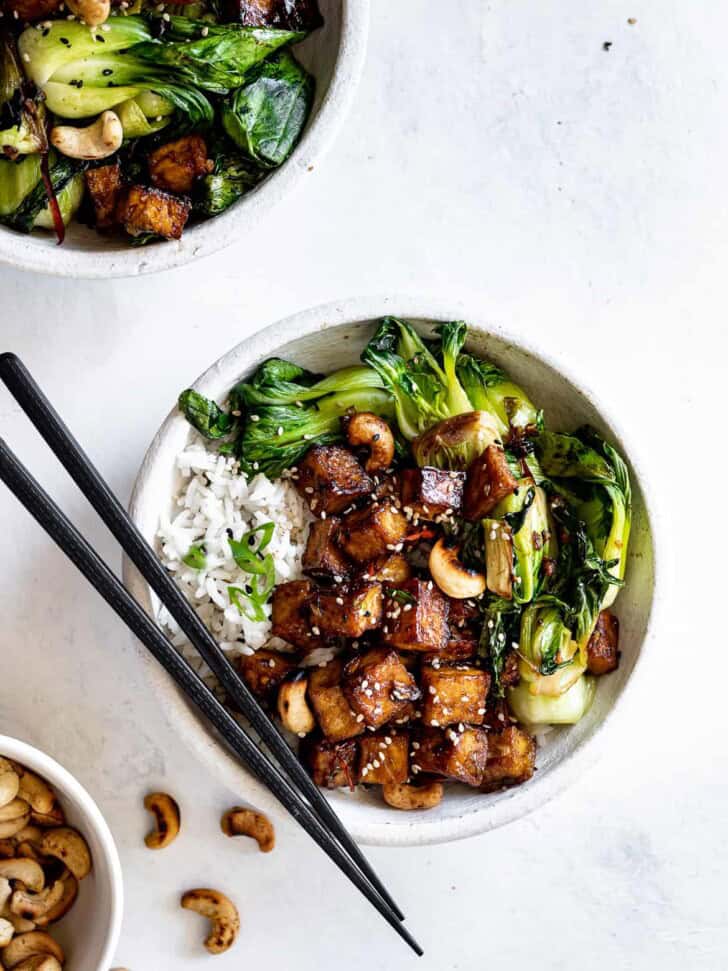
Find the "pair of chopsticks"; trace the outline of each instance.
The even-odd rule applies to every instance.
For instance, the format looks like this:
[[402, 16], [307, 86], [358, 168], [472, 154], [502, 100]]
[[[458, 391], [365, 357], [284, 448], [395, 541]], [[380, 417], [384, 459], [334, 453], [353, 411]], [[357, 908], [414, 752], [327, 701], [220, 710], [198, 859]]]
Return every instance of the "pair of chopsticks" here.
[[312, 781], [278, 729], [248, 689], [124, 509], [18, 357], [9, 353], [0, 355], [0, 378], [58, 459], [222, 685], [231, 704], [245, 716], [275, 759], [269, 759], [256, 740], [249, 736], [79, 532], [0, 437], [0, 478], [3, 482], [168, 673], [225, 741], [230, 749], [272, 793], [300, 825], [420, 957], [423, 951], [401, 923], [404, 916], [319, 789]]

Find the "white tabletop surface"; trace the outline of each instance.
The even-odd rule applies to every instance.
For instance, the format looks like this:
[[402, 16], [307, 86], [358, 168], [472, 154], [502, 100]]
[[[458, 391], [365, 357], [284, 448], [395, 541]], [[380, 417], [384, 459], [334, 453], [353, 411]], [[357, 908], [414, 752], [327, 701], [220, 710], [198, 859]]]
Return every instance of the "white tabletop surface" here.
[[[10, 496], [0, 493], [1, 730], [42, 746], [75, 773], [97, 799], [118, 840], [128, 900], [116, 963], [134, 971], [209, 968], [201, 920], [177, 907], [179, 892], [196, 885], [220, 886], [238, 902], [243, 921], [239, 943], [215, 968], [322, 969], [532, 969], [717, 969], [728, 965], [726, 866], [725, 651], [726, 300], [728, 293], [726, 8], [710, 0], [606, 0], [600, 2], [376, 0], [365, 78], [342, 136], [296, 197], [281, 205], [257, 235], [206, 261], [168, 274], [126, 282], [67, 282], [0, 270], [0, 344], [21, 354], [119, 494], [126, 499], [145, 447], [180, 390], [221, 353], [259, 327], [309, 305], [360, 293], [403, 291], [479, 296], [485, 313], [521, 333], [537, 333], [628, 422], [660, 486], [667, 561], [677, 580], [652, 668], [600, 765], [541, 812], [489, 835], [451, 845], [404, 850], [372, 849], [371, 857], [404, 907], [427, 952], [419, 964], [285, 816], [277, 816], [278, 846], [270, 856], [220, 835], [218, 817], [235, 799], [192, 759], [155, 709], [134, 644], [127, 633]], [[4, 390], [0, 395], [0, 429], [104, 554], [116, 563], [119, 553]], [[156, 787], [175, 793], [184, 810], [184, 835], [163, 854], [146, 851], [143, 794]]]

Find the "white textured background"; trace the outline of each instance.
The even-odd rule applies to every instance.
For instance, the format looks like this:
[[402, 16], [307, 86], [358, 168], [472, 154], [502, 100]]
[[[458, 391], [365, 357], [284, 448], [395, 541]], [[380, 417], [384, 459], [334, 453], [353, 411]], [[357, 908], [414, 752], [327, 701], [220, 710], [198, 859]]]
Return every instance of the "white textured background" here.
[[[180, 389], [245, 334], [305, 306], [356, 293], [398, 291], [480, 296], [485, 315], [544, 340], [592, 385], [642, 444], [658, 485], [668, 563], [677, 580], [650, 673], [600, 766], [538, 814], [488, 836], [449, 846], [371, 852], [428, 952], [419, 964], [287, 820], [278, 817], [279, 846], [270, 857], [221, 837], [217, 818], [233, 799], [196, 764], [158, 716], [127, 634], [22, 511], [0, 493], [0, 730], [35, 742], [66, 764], [95, 795], [117, 838], [125, 871], [127, 907], [117, 962], [135, 971], [208, 968], [199, 919], [176, 909], [179, 891], [201, 883], [225, 887], [240, 904], [243, 924], [239, 945], [214, 967], [381, 969], [578, 971], [718, 969], [728, 965], [725, 713], [725, 444], [728, 150], [725, 6], [712, 0], [519, 1], [376, 0], [365, 79], [338, 143], [296, 197], [279, 208], [258, 235], [199, 265], [131, 282], [68, 283], [0, 270], [1, 347], [20, 353], [119, 493], [126, 498], [144, 449]], [[53, 459], [45, 454], [7, 394], [1, 392], [0, 429], [103, 551], [116, 562], [117, 552]], [[184, 837], [161, 855], [144, 850], [143, 792], [159, 787], [177, 794], [184, 813]]]

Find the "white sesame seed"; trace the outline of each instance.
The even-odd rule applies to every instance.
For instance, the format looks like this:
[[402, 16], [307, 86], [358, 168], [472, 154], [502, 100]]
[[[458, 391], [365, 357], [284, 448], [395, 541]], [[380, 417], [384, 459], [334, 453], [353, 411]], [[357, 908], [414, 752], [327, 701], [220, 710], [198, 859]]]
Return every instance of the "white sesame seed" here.
[[477, 710], [477, 714], [480, 715], [484, 715], [486, 711], [486, 709], [484, 708], [480, 708]]
[[360, 714], [356, 716], [356, 720], [359, 724], [360, 723], [364, 721], [364, 715], [362, 714]]
[[335, 599], [335, 601], [338, 605], [342, 605], [345, 603], [344, 602], [343, 598], [337, 596]]
[[201, 31], [201, 35], [203, 38], [208, 36], [209, 32], [209, 28], [205, 26], [206, 27], [203, 27]]
[[278, 436], [282, 436], [284, 433], [284, 431], [283, 426], [278, 426], [277, 430], [277, 434]]
[[312, 633], [316, 636], [320, 636], [320, 629], [316, 626], [312, 626]]
[[361, 687], [363, 690], [367, 688], [368, 688], [368, 684], [369, 684], [367, 679], [363, 679], [361, 683]]
[[466, 695], [462, 695], [460, 701], [466, 703], [468, 700], [468, 696]]
[[251, 414], [249, 417], [252, 422], [257, 422], [260, 420], [260, 416], [256, 414]]

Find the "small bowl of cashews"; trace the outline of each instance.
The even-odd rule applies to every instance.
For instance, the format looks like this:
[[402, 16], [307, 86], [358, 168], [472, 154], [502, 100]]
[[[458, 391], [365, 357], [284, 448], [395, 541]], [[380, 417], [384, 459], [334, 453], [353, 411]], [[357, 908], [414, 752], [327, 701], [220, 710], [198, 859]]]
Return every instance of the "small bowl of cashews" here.
[[96, 804], [77, 780], [53, 759], [23, 741], [0, 734], [0, 967], [14, 971], [108, 971], [119, 937], [123, 906], [123, 892], [121, 868], [113, 837]]

